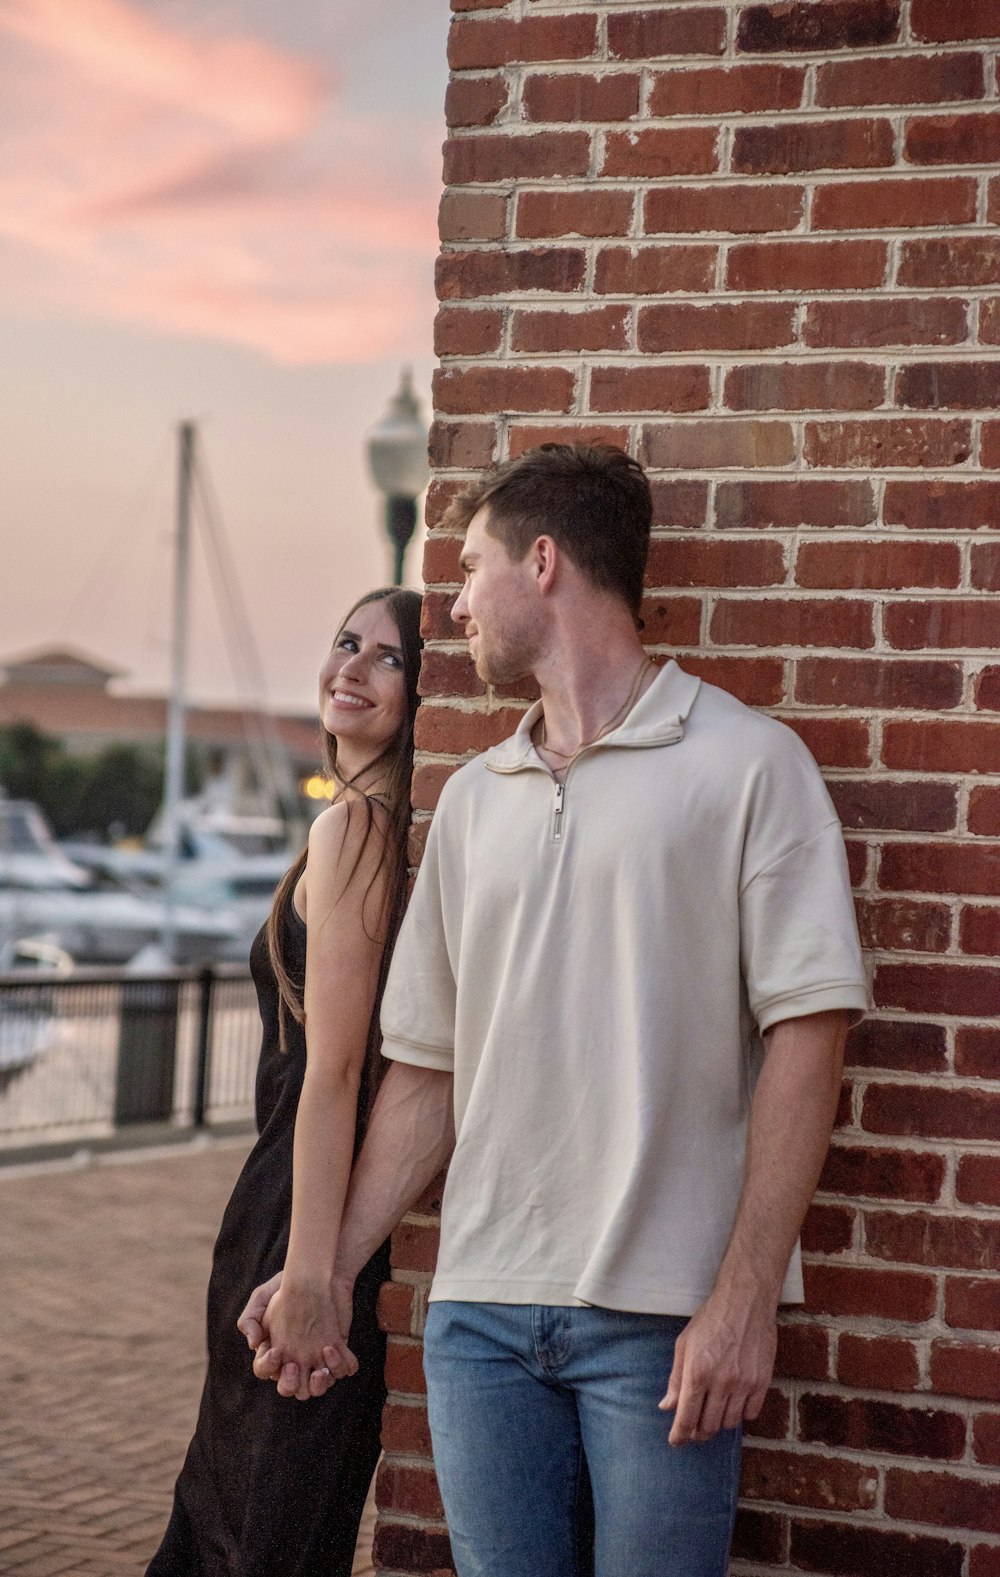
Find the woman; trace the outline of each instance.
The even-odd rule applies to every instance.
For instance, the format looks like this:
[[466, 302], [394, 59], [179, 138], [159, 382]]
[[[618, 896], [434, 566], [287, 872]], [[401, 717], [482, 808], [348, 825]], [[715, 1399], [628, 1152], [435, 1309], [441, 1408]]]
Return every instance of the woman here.
[[264, 1027], [256, 1093], [259, 1135], [227, 1206], [215, 1251], [208, 1301], [208, 1371], [196, 1430], [176, 1487], [172, 1516], [148, 1577], [349, 1577], [364, 1499], [378, 1455], [385, 1347], [375, 1319], [375, 1299], [389, 1268], [385, 1244], [357, 1280], [350, 1335], [341, 1373], [353, 1370], [324, 1396], [300, 1405], [252, 1375], [252, 1354], [235, 1324], [251, 1289], [284, 1267], [282, 1286], [268, 1310], [268, 1332], [305, 1363], [321, 1368], [323, 1346], [345, 1348], [333, 1314], [329, 1286], [348, 1177], [381, 1072], [378, 1005], [405, 891], [405, 853], [420, 647], [418, 594], [385, 588], [363, 598], [347, 614], [320, 673], [320, 714], [335, 799], [311, 827], [307, 849], [280, 883], [268, 922], [254, 942], [250, 958]]

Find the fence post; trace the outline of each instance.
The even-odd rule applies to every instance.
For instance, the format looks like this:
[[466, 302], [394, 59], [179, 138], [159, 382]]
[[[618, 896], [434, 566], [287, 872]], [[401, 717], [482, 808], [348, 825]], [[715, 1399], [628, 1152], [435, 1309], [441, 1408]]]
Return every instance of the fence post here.
[[207, 1102], [211, 1047], [212, 1001], [215, 978], [212, 968], [207, 966], [201, 972], [199, 978], [199, 1012], [198, 1037], [193, 1114], [193, 1123], [196, 1128], [204, 1128]]

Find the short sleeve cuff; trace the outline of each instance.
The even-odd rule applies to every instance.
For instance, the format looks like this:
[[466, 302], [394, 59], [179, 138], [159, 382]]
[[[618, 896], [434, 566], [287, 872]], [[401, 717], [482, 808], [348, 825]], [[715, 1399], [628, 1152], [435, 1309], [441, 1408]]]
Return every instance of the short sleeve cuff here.
[[385, 1038], [382, 1043], [382, 1054], [385, 1058], [415, 1066], [450, 1073], [454, 1071], [454, 1048], [438, 1047], [415, 1042]]
[[858, 1022], [868, 1009], [868, 993], [864, 984], [856, 982], [844, 982], [786, 994], [773, 998], [756, 1008], [756, 1017], [759, 1031], [763, 1034], [779, 1022], [823, 1012], [840, 1010], [849, 1013], [851, 1025]]

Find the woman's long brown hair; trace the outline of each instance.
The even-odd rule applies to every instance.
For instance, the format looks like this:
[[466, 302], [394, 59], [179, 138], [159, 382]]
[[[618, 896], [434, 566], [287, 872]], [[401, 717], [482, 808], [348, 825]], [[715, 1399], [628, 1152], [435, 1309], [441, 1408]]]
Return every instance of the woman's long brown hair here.
[[[362, 1124], [376, 1092], [382, 1069], [379, 1007], [392, 949], [405, 904], [407, 868], [406, 847], [411, 810], [410, 795], [413, 759], [413, 726], [418, 703], [417, 685], [422, 645], [419, 631], [421, 602], [419, 593], [388, 586], [365, 595], [346, 612], [333, 644], [359, 608], [380, 601], [397, 626], [403, 663], [406, 708], [400, 726], [379, 755], [363, 768], [362, 776], [379, 784], [378, 802], [387, 822], [383, 852], [376, 877], [386, 870], [385, 899], [376, 934], [383, 947], [359, 1096], [359, 1114]], [[295, 887], [306, 866], [307, 850], [303, 851], [278, 885], [266, 927], [269, 956], [279, 989], [279, 1029], [281, 1050], [287, 1049], [287, 1015], [304, 1025], [304, 980], [293, 978], [282, 957], [282, 929]], [[372, 796], [353, 779], [346, 779], [338, 769], [336, 737], [322, 727], [321, 734], [324, 765], [328, 776], [340, 790], [352, 789], [351, 812], [361, 805], [367, 818], [364, 835], [348, 883], [358, 868], [373, 827]]]

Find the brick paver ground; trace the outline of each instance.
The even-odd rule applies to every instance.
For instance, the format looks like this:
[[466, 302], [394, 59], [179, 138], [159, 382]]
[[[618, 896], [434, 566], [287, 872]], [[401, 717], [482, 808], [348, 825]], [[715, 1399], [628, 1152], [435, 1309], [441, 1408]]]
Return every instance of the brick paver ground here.
[[2, 1291], [0, 1386], [0, 1573], [26, 1577], [116, 1577], [141, 1573], [156, 1546], [168, 1516], [173, 1484], [194, 1421], [204, 1368], [204, 1302], [212, 1245], [221, 1213], [246, 1151], [247, 1140], [140, 1156], [112, 1157], [75, 1170], [0, 1171], [0, 1271]]

